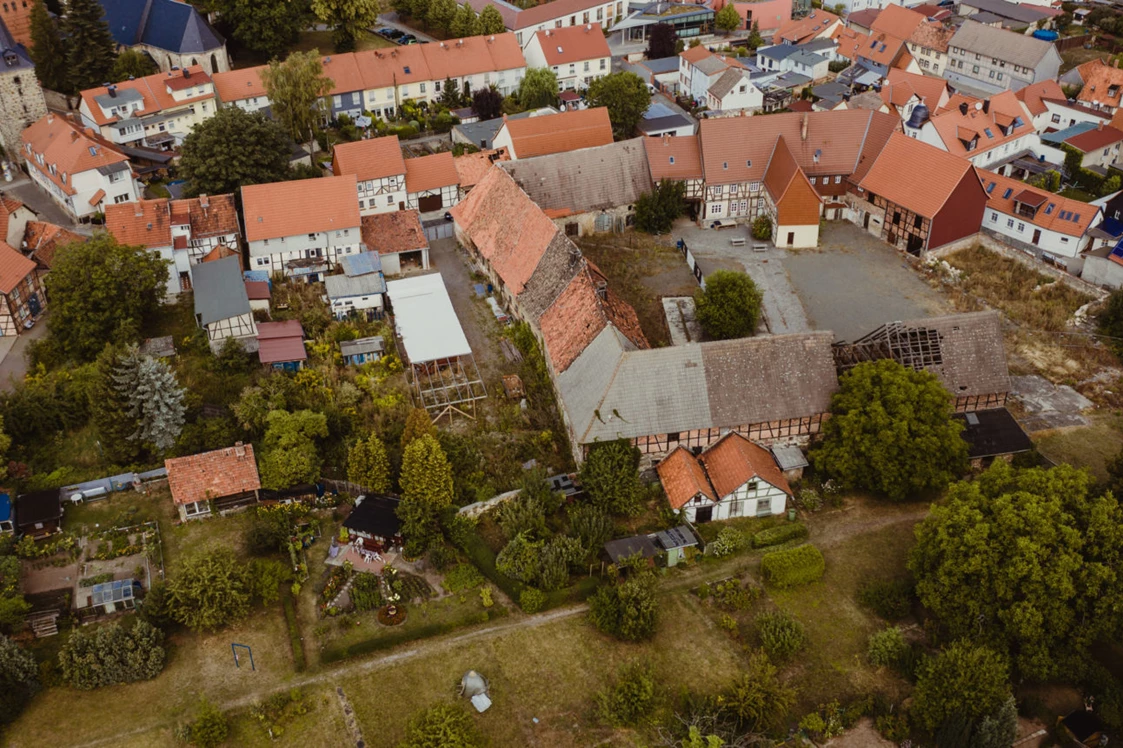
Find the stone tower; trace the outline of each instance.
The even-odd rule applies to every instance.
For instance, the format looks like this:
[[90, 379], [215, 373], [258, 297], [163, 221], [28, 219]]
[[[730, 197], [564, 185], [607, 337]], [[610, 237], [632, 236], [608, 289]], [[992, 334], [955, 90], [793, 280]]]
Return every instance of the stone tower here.
[[9, 161], [17, 161], [20, 147], [20, 134], [22, 130], [45, 115], [47, 110], [43, 92], [34, 71], [34, 67], [24, 47], [15, 42], [2, 18], [0, 18], [0, 142]]

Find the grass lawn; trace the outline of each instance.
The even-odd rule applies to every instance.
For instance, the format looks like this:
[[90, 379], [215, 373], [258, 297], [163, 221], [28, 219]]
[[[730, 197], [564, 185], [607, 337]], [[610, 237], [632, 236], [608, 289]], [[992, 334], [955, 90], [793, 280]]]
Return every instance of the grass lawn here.
[[472, 717], [495, 746], [541, 745], [555, 747], [601, 745], [636, 746], [636, 736], [602, 727], [593, 714], [593, 694], [611, 680], [622, 663], [637, 658], [649, 658], [666, 693], [673, 695], [681, 685], [700, 690], [716, 690], [731, 681], [743, 664], [739, 647], [696, 609], [694, 601], [681, 594], [663, 596], [660, 628], [654, 641], [637, 645], [623, 645], [600, 634], [579, 616], [514, 631], [495, 640], [459, 643], [455, 648], [402, 661], [386, 669], [341, 681], [354, 707], [369, 746], [394, 746], [403, 735], [406, 722], [415, 711], [437, 702], [454, 700], [460, 677], [471, 668], [488, 677], [493, 706], [486, 714]]
[[794, 717], [798, 718], [822, 704], [837, 699], [841, 704], [875, 690], [894, 696], [905, 686], [904, 681], [890, 670], [873, 668], [865, 662], [868, 636], [887, 625], [856, 602], [858, 589], [869, 581], [904, 577], [907, 554], [914, 543], [913, 524], [902, 523], [856, 537], [824, 551], [827, 566], [822, 582], [790, 590], [768, 590], [767, 596], [775, 606], [788, 612], [802, 622], [808, 634], [808, 648], [794, 658], [785, 673], [800, 690]]
[[1098, 480], [1107, 480], [1106, 464], [1123, 450], [1123, 417], [1113, 414], [1102, 414], [1092, 416], [1090, 425], [1053, 431], [1035, 439], [1038, 451], [1056, 463], [1065, 463], [1089, 469]]
[[1110, 52], [1105, 50], [1094, 48], [1089, 50], [1082, 47], [1076, 47], [1065, 51], [1061, 53], [1062, 61], [1061, 74], [1086, 62], [1097, 59], [1102, 59], [1110, 61], [1112, 56]]

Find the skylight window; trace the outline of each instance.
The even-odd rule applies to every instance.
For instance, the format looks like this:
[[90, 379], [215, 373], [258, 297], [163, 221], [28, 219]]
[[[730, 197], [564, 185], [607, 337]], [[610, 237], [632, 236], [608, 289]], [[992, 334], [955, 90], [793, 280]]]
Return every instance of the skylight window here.
[[1072, 218], [1073, 222], [1080, 222], [1081, 217], [1080, 214], [1074, 214], [1076, 215]]
[[1059, 217], [1063, 220], [1069, 220], [1071, 213], [1070, 211], [1066, 211], [1062, 210]]
[[1055, 203], [1050, 202], [1047, 207], [1045, 211], [1045, 215], [1051, 215], [1053, 211], [1055, 208]]
[[986, 191], [988, 195], [992, 193], [996, 185], [996, 182], [991, 181], [993, 182], [990, 182], [986, 189]]
[[993, 139], [994, 137], [992, 130], [990, 128], [986, 128], [985, 127], [984, 132], [989, 139]]
[[1010, 198], [1011, 194], [1012, 194], [1013, 190], [1012, 188], [1008, 188], [1004, 191], [1003, 198], [1003, 199], [1007, 199]]
[[404, 73], [408, 75], [411, 74], [411, 71], [409, 66], [405, 66], [404, 69]]
[[671, 165], [675, 164], [675, 158], [674, 156], [670, 156], [669, 158], [669, 162]]

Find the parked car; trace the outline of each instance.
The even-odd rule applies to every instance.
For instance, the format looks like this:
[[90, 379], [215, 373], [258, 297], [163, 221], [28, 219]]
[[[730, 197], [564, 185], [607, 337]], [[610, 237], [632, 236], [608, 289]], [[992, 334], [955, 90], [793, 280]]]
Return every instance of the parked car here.
[[398, 30], [390, 27], [384, 27], [377, 30], [376, 33], [381, 36], [386, 37]]
[[402, 45], [407, 45], [419, 43], [417, 39], [414, 35], [410, 34], [406, 34], [397, 39], [397, 42]]
[[387, 33], [383, 36], [389, 40], [396, 41], [405, 36], [405, 32], [398, 29], [389, 29]]

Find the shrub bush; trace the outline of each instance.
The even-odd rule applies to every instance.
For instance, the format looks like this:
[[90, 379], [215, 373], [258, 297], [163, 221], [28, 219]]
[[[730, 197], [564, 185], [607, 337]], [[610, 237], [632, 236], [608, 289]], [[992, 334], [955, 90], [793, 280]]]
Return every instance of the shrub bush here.
[[352, 585], [349, 591], [351, 601], [357, 611], [366, 611], [375, 610], [382, 606], [381, 581], [375, 574], [360, 573], [355, 575]]
[[802, 585], [821, 579], [825, 571], [825, 559], [817, 547], [809, 544], [790, 549], [777, 551], [764, 556], [761, 563], [762, 575], [766, 582], [781, 589]]
[[901, 662], [909, 648], [899, 628], [895, 627], [890, 627], [870, 635], [868, 643], [868, 651], [867, 655], [870, 663], [876, 666], [895, 666]]
[[441, 584], [449, 593], [455, 593], [477, 587], [485, 581], [483, 575], [472, 565], [462, 563], [452, 568], [445, 576]]
[[806, 633], [801, 623], [783, 611], [777, 612], [759, 614], [755, 620], [763, 648], [773, 658], [778, 660], [787, 659], [802, 649], [806, 643]]
[[525, 613], [535, 613], [541, 610], [546, 604], [546, 594], [540, 590], [533, 588], [524, 588], [519, 597], [519, 604]]
[[907, 616], [911, 611], [913, 595], [913, 589], [911, 583], [906, 580], [881, 580], [866, 584], [859, 590], [858, 599], [859, 603], [887, 621], [897, 621]]
[[715, 584], [712, 591], [715, 603], [723, 609], [734, 611], [740, 611], [748, 609], [760, 597], [761, 591], [756, 585], [742, 585], [737, 579], [730, 579]]
[[808, 529], [801, 523], [787, 523], [758, 532], [752, 536], [752, 548], [762, 548], [808, 537]]
[[623, 668], [617, 681], [613, 686], [596, 694], [597, 711], [601, 719], [610, 724], [618, 726], [635, 725], [653, 710], [655, 702], [656, 683], [652, 666], [648, 663], [633, 662]]
[[709, 554], [715, 558], [727, 557], [748, 547], [748, 539], [745, 533], [733, 527], [726, 527], [719, 532], [718, 537], [709, 545]]
[[768, 216], [762, 215], [754, 219], [751, 226], [751, 234], [754, 239], [762, 241], [770, 240], [772, 236], [772, 221]]

